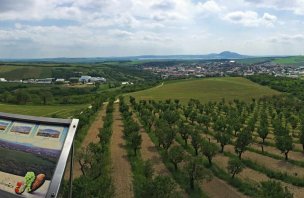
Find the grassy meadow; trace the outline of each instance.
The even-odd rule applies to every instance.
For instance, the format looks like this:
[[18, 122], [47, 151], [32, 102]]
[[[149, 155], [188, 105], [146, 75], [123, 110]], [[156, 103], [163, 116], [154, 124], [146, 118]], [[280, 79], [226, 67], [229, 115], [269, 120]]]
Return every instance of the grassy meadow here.
[[51, 106], [45, 105], [45, 106], [25, 105], [19, 105], [1, 104], [0, 102], [0, 112], [11, 113], [36, 116], [50, 117], [56, 115], [56, 117], [64, 118], [68, 118], [72, 116], [76, 113], [81, 111], [83, 109], [88, 107], [89, 105], [86, 104], [82, 105], [55, 105]]
[[156, 100], [175, 99], [179, 99], [182, 103], [186, 103], [190, 98], [198, 99], [202, 102], [214, 101], [218, 101], [224, 98], [229, 101], [235, 99], [247, 101], [253, 98], [258, 98], [264, 96], [268, 96], [280, 94], [280, 93], [267, 87], [259, 85], [247, 79], [239, 77], [225, 77], [221, 78], [216, 78], [196, 79], [173, 81], [166, 82], [162, 85], [149, 89], [133, 93], [127, 94], [127, 96], [131, 95], [140, 100], [147, 100], [152, 99]]

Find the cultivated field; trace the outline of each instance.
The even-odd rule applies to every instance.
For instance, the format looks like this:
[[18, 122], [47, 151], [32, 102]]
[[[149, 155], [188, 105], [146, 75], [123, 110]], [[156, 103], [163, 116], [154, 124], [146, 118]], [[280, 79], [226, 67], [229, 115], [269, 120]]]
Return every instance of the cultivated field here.
[[[151, 128], [149, 135], [159, 147], [159, 151], [166, 149], [169, 153], [163, 159], [165, 162], [173, 159], [171, 152], [174, 146], [179, 145], [183, 148], [186, 153], [193, 156], [201, 156], [206, 162], [205, 166], [212, 172], [214, 177], [211, 181], [203, 181], [198, 187], [210, 197], [248, 197], [263, 197], [258, 194], [261, 188], [259, 183], [271, 180], [275, 181], [290, 191], [294, 197], [303, 197], [304, 189], [304, 175], [303, 152], [300, 138], [303, 131], [303, 121], [300, 115], [294, 107], [297, 106], [297, 100], [283, 96], [274, 98], [267, 98], [253, 101], [249, 103], [233, 102], [228, 104], [223, 102], [204, 104], [194, 101], [188, 105], [184, 106], [174, 102], [160, 103], [153, 101], [132, 102], [132, 108], [136, 109], [141, 121], [145, 126], [146, 129]], [[243, 170], [234, 178], [230, 176], [231, 172], [227, 168], [230, 160], [236, 160], [239, 156], [243, 165]], [[183, 187], [183, 182], [188, 180], [178, 180], [182, 177], [183, 169], [175, 170], [169, 164], [168, 168], [174, 176], [178, 174], [179, 178], [173, 177]], [[180, 168], [188, 163], [188, 159], [184, 157], [184, 161], [180, 162]], [[277, 142], [282, 136], [285, 141], [283, 144]], [[266, 134], [265, 139], [265, 143], [262, 143], [262, 134]], [[220, 151], [221, 145], [225, 146], [222, 153]], [[289, 158], [284, 159], [284, 153], [289, 155]], [[207, 160], [211, 155], [210, 161], [208, 166]], [[260, 150], [262, 145], [264, 146], [264, 151]], [[191, 196], [192, 191], [186, 189]], [[286, 140], [291, 137], [290, 143]], [[243, 154], [241, 159], [239, 153]], [[286, 110], [281, 113], [281, 109]], [[183, 141], [187, 140], [188, 144]], [[198, 151], [197, 155], [194, 151]], [[213, 162], [211, 166], [211, 159]]]
[[87, 108], [90, 105], [84, 104], [86, 105], [57, 105], [52, 106], [44, 105], [46, 106], [18, 105], [0, 104], [0, 112], [11, 113], [27, 115], [38, 116], [42, 116], [49, 117], [54, 116], [62, 118], [67, 118], [79, 112], [83, 109]]
[[147, 100], [152, 99], [156, 100], [175, 99], [179, 99], [182, 103], [186, 103], [191, 98], [200, 100], [201, 102], [216, 101], [220, 101], [223, 97], [227, 100], [231, 100], [236, 99], [248, 101], [254, 98], [259, 98], [263, 96], [267, 96], [276, 95], [280, 93], [267, 87], [262, 86], [240, 77], [226, 77], [224, 78], [211, 78], [190, 80], [186, 80], [167, 82], [163, 85], [158, 86], [150, 89], [129, 94], [140, 100]]

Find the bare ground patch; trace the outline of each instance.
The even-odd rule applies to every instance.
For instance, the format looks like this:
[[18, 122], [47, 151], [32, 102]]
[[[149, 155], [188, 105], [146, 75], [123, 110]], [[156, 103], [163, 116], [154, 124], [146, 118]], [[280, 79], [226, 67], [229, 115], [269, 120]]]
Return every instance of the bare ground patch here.
[[[106, 114], [106, 106], [105, 104], [102, 108], [102, 110], [100, 110], [94, 121], [90, 127], [85, 138], [82, 143], [81, 147], [83, 148], [87, 147], [90, 143], [97, 143], [100, 141], [98, 136], [99, 132], [103, 125], [103, 120]], [[73, 179], [78, 178], [82, 175], [81, 168], [77, 160], [74, 160], [74, 166], [73, 175]], [[67, 180], [69, 179], [69, 175], [70, 165], [69, 160], [66, 169], [64, 178]]]
[[116, 104], [114, 105], [113, 120], [114, 118], [113, 127], [113, 133], [111, 139], [111, 144], [110, 148], [112, 169], [112, 175], [113, 181], [115, 188], [115, 197], [122, 198], [129, 198], [134, 197], [133, 191], [132, 176], [131, 166], [128, 160], [126, 149], [123, 147], [127, 146], [123, 137], [123, 125], [120, 113], [118, 109], [118, 105]]

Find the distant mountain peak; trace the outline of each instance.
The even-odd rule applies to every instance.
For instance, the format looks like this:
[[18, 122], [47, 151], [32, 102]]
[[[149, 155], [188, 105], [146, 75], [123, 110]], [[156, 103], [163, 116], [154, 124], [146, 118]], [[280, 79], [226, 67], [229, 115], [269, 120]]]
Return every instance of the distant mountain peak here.
[[221, 55], [241, 55], [235, 52], [228, 51], [224, 51], [218, 54]]

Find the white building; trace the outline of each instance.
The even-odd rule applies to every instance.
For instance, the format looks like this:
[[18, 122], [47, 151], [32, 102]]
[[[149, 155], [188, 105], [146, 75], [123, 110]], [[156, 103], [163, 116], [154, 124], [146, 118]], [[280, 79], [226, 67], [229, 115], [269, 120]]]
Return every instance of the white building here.
[[79, 78], [79, 82], [86, 83], [90, 82], [90, 79], [93, 77], [89, 76], [82, 76]]
[[79, 82], [86, 83], [91, 83], [102, 82], [100, 83], [106, 82], [106, 79], [102, 77], [96, 77], [86, 76], [82, 76], [79, 78]]
[[102, 77], [92, 77], [90, 80], [90, 82], [97, 83], [95, 82], [100, 82], [101, 83], [106, 82], [106, 79]]
[[0, 82], [6, 82], [8, 81], [4, 78], [0, 78]]

